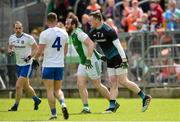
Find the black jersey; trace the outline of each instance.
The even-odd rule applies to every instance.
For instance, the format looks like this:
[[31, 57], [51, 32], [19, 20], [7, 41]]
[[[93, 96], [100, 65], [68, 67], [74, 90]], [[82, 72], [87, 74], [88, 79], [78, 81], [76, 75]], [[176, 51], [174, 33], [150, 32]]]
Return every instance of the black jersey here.
[[106, 56], [109, 59], [113, 58], [115, 56], [119, 55], [119, 53], [116, 47], [114, 46], [113, 41], [117, 39], [118, 39], [118, 37], [115, 31], [113, 30], [115, 29], [113, 29], [106, 24], [104, 22], [101, 27], [98, 29], [96, 29], [92, 28], [89, 33], [89, 37], [95, 42], [97, 42], [100, 46], [103, 52]]

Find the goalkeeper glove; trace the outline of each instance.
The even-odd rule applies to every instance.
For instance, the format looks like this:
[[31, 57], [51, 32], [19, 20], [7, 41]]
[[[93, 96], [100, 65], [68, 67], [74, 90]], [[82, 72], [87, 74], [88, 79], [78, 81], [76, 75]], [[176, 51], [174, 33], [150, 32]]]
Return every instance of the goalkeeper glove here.
[[104, 55], [103, 55], [99, 58], [103, 61], [106, 62], [107, 60], [106, 56]]
[[23, 60], [27, 63], [28, 63], [31, 58], [31, 55], [30, 55]]
[[122, 64], [121, 62], [120, 66], [122, 69], [127, 69], [129, 67], [127, 58], [123, 58], [122, 60]]
[[121, 68], [123, 69], [127, 69], [129, 66], [127, 60], [126, 62], [122, 62], [120, 65]]
[[97, 51], [94, 49], [93, 51], [98, 60], [100, 59], [105, 62], [107, 61], [107, 60], [106, 56], [101, 54]]
[[13, 51], [11, 51], [7, 53], [9, 54], [7, 55], [11, 56], [15, 54], [15, 52]]
[[91, 69], [93, 67], [91, 63], [91, 60], [90, 59], [86, 59], [85, 64], [86, 69]]
[[37, 60], [35, 59], [33, 59], [32, 63], [32, 67], [33, 69], [37, 69], [39, 66], [39, 64]]

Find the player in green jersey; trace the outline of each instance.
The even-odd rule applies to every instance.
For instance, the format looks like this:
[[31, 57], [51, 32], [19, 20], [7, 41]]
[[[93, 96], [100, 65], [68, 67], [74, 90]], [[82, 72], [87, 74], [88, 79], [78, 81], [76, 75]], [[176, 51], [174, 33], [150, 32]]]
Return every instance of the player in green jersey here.
[[94, 46], [95, 46], [93, 42], [88, 36], [87, 34], [83, 32], [79, 27], [78, 29], [78, 17], [73, 14], [66, 19], [66, 24], [65, 26], [68, 33], [70, 37], [69, 38], [72, 42], [80, 58], [80, 63], [78, 67], [77, 74], [77, 83], [79, 90], [80, 95], [83, 103], [83, 109], [81, 113], [91, 113], [88, 104], [88, 93], [86, 85], [87, 78], [89, 78], [91, 79], [93, 84], [98, 91], [107, 99], [109, 100], [110, 98], [110, 94], [107, 88], [101, 83], [101, 78], [100, 80], [101, 74], [101, 60], [98, 60], [103, 56], [97, 55], [94, 52]]

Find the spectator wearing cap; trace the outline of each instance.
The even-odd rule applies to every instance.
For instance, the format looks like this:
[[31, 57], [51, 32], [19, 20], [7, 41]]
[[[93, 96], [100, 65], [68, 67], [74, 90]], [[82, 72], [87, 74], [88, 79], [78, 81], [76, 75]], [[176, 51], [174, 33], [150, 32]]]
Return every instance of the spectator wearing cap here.
[[142, 9], [138, 7], [138, 0], [133, 0], [132, 3], [132, 10], [130, 14], [128, 15], [127, 20], [128, 32], [133, 32], [137, 30], [137, 27], [132, 23], [135, 23], [137, 19], [142, 17], [143, 13]]
[[127, 20], [128, 15], [131, 13], [131, 8], [129, 2], [131, 0], [123, 0], [123, 8], [122, 13], [121, 26], [124, 30], [126, 33], [128, 31]]
[[132, 0], [132, 11], [136, 11], [137, 13], [137, 17], [140, 18], [143, 16], [143, 11], [142, 10], [138, 5], [138, 0]]
[[158, 26], [161, 26], [163, 22], [163, 11], [161, 7], [157, 1], [158, 0], [150, 0], [150, 11], [148, 12], [149, 16], [149, 20], [152, 20], [153, 16], [155, 18], [157, 18], [158, 22]]
[[169, 8], [170, 9], [166, 10], [165, 15], [164, 17], [167, 24], [167, 29], [173, 31], [173, 30], [178, 28], [177, 24], [180, 23], [180, 9], [176, 8], [176, 0], [172, 0], [170, 1], [169, 2]]

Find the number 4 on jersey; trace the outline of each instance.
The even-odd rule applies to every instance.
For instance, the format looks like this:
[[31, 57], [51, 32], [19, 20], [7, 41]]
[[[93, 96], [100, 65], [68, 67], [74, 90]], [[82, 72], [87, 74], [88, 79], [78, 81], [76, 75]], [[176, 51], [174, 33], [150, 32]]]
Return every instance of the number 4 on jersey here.
[[57, 51], [60, 51], [60, 48], [63, 46], [60, 44], [61, 38], [59, 37], [57, 37], [52, 46], [52, 48], [57, 48]]

